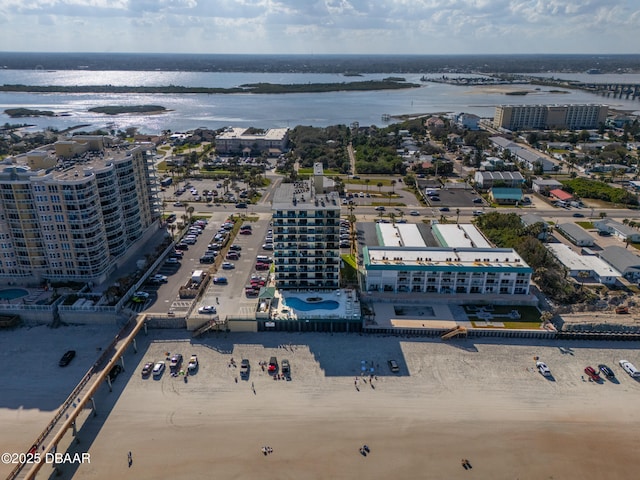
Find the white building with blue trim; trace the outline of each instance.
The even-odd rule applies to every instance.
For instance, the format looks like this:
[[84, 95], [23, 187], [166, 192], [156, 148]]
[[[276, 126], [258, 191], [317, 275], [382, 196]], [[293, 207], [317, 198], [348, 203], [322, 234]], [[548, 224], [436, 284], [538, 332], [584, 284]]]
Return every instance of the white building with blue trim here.
[[533, 271], [513, 249], [501, 248], [473, 248], [369, 246], [363, 248], [364, 290], [371, 292], [379, 292], [453, 294], [487, 294], [510, 295], [528, 295]]

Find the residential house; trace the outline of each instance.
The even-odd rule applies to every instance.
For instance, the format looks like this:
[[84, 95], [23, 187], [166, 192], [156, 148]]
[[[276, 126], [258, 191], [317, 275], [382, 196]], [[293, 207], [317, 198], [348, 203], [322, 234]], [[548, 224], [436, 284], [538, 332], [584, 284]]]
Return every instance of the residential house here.
[[624, 242], [636, 243], [640, 242], [640, 232], [634, 228], [609, 218], [603, 218], [605, 219], [598, 220], [594, 222], [594, 226], [598, 229], [599, 232], [607, 232]]
[[594, 238], [586, 231], [578, 225], [574, 223], [564, 223], [556, 226], [556, 230], [558, 231], [566, 238], [574, 244], [578, 246], [585, 246], [589, 247], [594, 245]]
[[637, 282], [640, 278], [640, 257], [635, 254], [632, 251], [619, 246], [611, 246], [605, 248], [600, 252], [599, 257], [616, 270], [622, 273], [623, 277], [632, 282]]

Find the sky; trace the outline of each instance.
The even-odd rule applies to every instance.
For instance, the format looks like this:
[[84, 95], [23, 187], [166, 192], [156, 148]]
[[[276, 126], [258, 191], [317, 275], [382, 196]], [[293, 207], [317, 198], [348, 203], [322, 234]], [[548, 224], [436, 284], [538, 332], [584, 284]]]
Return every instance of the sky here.
[[252, 54], [464, 54], [607, 53], [611, 54], [640, 53], [640, 1], [636, 0], [0, 0], [0, 50], [40, 52], [243, 53]]

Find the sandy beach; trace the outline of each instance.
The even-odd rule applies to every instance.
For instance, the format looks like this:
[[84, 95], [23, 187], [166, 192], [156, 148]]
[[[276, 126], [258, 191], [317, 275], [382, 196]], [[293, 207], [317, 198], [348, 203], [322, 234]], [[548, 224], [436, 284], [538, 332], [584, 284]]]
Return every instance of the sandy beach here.
[[[91, 453], [91, 464], [65, 465], [59, 478], [206, 479], [323, 479], [327, 478], [532, 479], [627, 479], [635, 477], [635, 460], [640, 450], [637, 435], [640, 419], [637, 407], [640, 384], [626, 375], [616, 363], [622, 357], [638, 364], [639, 352], [628, 343], [561, 343], [543, 341], [455, 340], [452, 344], [432, 339], [319, 334], [232, 334], [193, 340], [183, 331], [157, 330], [139, 338], [137, 355], [131, 349], [125, 356], [127, 371], [115, 380], [113, 393], [105, 386], [97, 394], [98, 417], [89, 416], [70, 451]], [[3, 451], [22, 451], [43, 427], [51, 412], [24, 408], [17, 419], [16, 400], [4, 399], [0, 409]], [[201, 369], [187, 380], [165, 373], [160, 380], [142, 379], [139, 371], [145, 362], [163, 359], [167, 353], [198, 354]], [[273, 355], [291, 360], [291, 381], [273, 380], [258, 364]], [[614, 369], [619, 381], [598, 384], [582, 381], [584, 366], [606, 363]], [[232, 357], [238, 366], [241, 358], [248, 358], [253, 366], [248, 380], [240, 379], [238, 368], [229, 363]], [[30, 386], [66, 398], [63, 389], [53, 380]], [[548, 363], [554, 376], [550, 381], [535, 371], [535, 355]], [[374, 379], [361, 377], [362, 367], [374, 366]], [[386, 360], [397, 360], [401, 372], [391, 374]], [[81, 328], [71, 328], [67, 335], [82, 339]], [[22, 335], [19, 330], [7, 333], [16, 343]], [[47, 466], [37, 478], [48, 478], [53, 471]], [[366, 443], [371, 449], [365, 457], [358, 451]], [[467, 458], [473, 468], [464, 470], [460, 461]], [[262, 454], [264, 445], [273, 448], [272, 454]], [[60, 450], [73, 440], [69, 433]], [[14, 389], [10, 395], [26, 394]], [[130, 467], [127, 452], [133, 452]], [[9, 474], [6, 464], [0, 474]]]

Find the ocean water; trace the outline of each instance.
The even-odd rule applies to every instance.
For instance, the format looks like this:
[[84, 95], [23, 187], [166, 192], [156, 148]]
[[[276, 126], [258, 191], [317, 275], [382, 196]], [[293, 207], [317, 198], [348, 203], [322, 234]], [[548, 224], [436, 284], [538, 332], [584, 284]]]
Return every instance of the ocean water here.
[[[254, 82], [288, 83], [349, 82], [398, 76], [422, 86], [415, 88], [387, 91], [306, 93], [300, 94], [100, 94], [20, 93], [0, 92], [0, 123], [29, 123], [36, 130], [52, 127], [62, 129], [88, 123], [87, 130], [96, 128], [121, 129], [136, 126], [141, 133], [157, 133], [166, 129], [177, 132], [201, 127], [215, 129], [230, 126], [267, 128], [306, 125], [321, 127], [335, 124], [386, 125], [382, 115], [418, 115], [430, 113], [473, 113], [483, 117], [493, 117], [496, 106], [502, 104], [603, 103], [618, 109], [640, 111], [640, 101], [605, 97], [577, 90], [566, 89], [564, 94], [553, 93], [551, 88], [518, 85], [514, 89], [532, 89], [532, 94], [515, 97], [481, 87], [467, 87], [420, 81], [421, 74], [367, 74], [356, 77], [327, 73], [194, 72], [164, 71], [14, 70], [0, 69], [0, 84], [51, 85], [174, 85], [226, 88]], [[139, 105], [144, 104], [161, 105], [168, 109], [167, 113], [151, 115], [132, 114], [113, 116], [88, 112], [89, 108], [107, 105]], [[59, 116], [12, 119], [4, 113], [5, 109], [19, 107], [53, 111]], [[629, 78], [624, 75], [607, 75], [607, 80]]]

